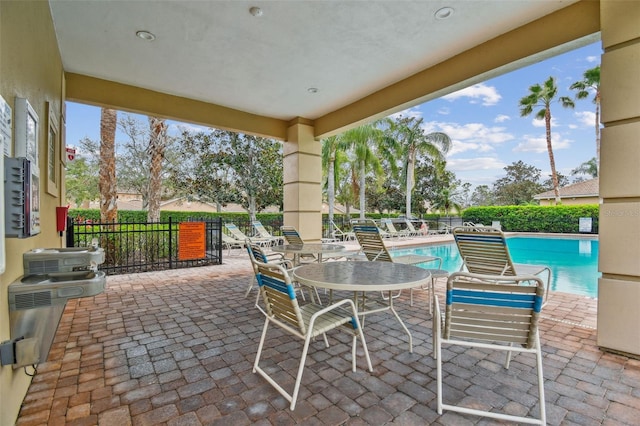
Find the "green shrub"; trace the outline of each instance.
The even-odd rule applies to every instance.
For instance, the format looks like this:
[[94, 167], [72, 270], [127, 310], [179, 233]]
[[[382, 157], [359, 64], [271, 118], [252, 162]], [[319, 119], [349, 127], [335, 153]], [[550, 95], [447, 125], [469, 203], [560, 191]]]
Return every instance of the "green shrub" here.
[[592, 219], [592, 233], [598, 233], [599, 215], [599, 205], [595, 204], [589, 205], [531, 206], [498, 206], [472, 207], [465, 210], [462, 216], [463, 221], [478, 223], [489, 225], [494, 221], [500, 221], [503, 230], [514, 232], [537, 232], [560, 233], [579, 233], [579, 218], [587, 217]]

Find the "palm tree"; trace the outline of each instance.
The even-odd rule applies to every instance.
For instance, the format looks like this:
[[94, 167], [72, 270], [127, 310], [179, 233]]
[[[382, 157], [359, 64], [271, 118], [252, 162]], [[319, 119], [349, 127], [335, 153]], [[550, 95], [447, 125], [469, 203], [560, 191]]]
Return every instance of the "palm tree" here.
[[425, 134], [422, 127], [423, 119], [414, 117], [408, 118], [400, 117], [394, 121], [390, 119], [389, 129], [391, 136], [398, 142], [399, 150], [398, 156], [402, 159], [402, 181], [405, 185], [406, 191], [406, 202], [405, 209], [407, 217], [411, 217], [412, 194], [415, 184], [415, 171], [416, 161], [418, 154], [425, 154], [435, 159], [444, 161], [444, 156], [449, 150], [451, 146], [451, 139], [447, 134], [440, 132], [436, 132]]
[[100, 156], [99, 179], [101, 222], [107, 222], [114, 223], [117, 219], [117, 189], [116, 172], [115, 149], [115, 137], [117, 121], [117, 111], [112, 109], [101, 108], [100, 135]]
[[573, 83], [569, 88], [573, 90], [577, 90], [576, 99], [585, 99], [592, 93], [594, 94], [593, 101], [596, 107], [595, 116], [596, 155], [596, 177], [600, 161], [600, 103], [601, 99], [600, 94], [600, 65], [596, 67], [585, 71], [583, 75], [583, 80]]
[[331, 136], [331, 137], [324, 139], [322, 143], [322, 165], [327, 177], [327, 198], [329, 210], [328, 216], [331, 224], [334, 219], [334, 206], [336, 195], [336, 184], [340, 179], [340, 165], [346, 160], [346, 156], [342, 150], [346, 148], [345, 143], [337, 136]]
[[377, 128], [376, 123], [359, 126], [359, 127], [349, 130], [342, 135], [344, 143], [352, 149], [355, 156], [355, 162], [357, 165], [357, 174], [359, 182], [358, 186], [360, 205], [360, 219], [365, 219], [365, 178], [367, 169], [372, 170], [377, 177], [383, 173], [380, 161], [374, 148], [383, 136], [381, 130]]
[[161, 182], [161, 175], [165, 149], [168, 143], [167, 132], [167, 126], [164, 119], [160, 119], [155, 117], [149, 117], [150, 133], [149, 143], [147, 151], [150, 156], [150, 168], [148, 192], [148, 222], [158, 222], [160, 218]]
[[454, 209], [458, 212], [462, 212], [462, 206], [453, 199], [453, 195], [450, 189], [444, 187], [437, 196], [432, 206], [435, 209], [444, 211], [445, 215], [449, 216], [452, 209]]
[[598, 166], [596, 157], [595, 157], [581, 164], [576, 168], [571, 171], [571, 175], [582, 174], [589, 175], [594, 178], [598, 177]]
[[[520, 107], [520, 113], [522, 117], [528, 116], [533, 112], [534, 108], [541, 108], [535, 113], [536, 119], [545, 119], [547, 149], [549, 157], [555, 200], [556, 205], [560, 203], [559, 188], [551, 137], [551, 103], [555, 100], [558, 90], [554, 77], [549, 77], [542, 85], [538, 84], [530, 86], [528, 95], [522, 98], [519, 103]], [[563, 107], [574, 108], [574, 102], [568, 97], [563, 96], [558, 99]]]

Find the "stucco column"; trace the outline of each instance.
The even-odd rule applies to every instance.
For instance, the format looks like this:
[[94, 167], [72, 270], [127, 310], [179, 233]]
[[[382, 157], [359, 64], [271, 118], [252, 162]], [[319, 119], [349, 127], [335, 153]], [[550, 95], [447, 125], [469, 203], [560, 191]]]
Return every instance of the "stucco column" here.
[[287, 140], [284, 144], [283, 154], [284, 198], [284, 224], [296, 227], [304, 240], [309, 242], [320, 241], [322, 232], [321, 214], [322, 202], [321, 181], [322, 177], [321, 156], [321, 142], [314, 140], [314, 128], [311, 122], [301, 119], [296, 119], [289, 124]]
[[603, 53], [601, 65], [602, 122], [604, 126], [601, 143], [600, 194], [603, 200], [600, 212], [599, 239], [599, 269], [602, 273], [598, 293], [598, 345], [604, 349], [622, 352], [640, 356], [640, 77], [640, 1], [600, 0]]

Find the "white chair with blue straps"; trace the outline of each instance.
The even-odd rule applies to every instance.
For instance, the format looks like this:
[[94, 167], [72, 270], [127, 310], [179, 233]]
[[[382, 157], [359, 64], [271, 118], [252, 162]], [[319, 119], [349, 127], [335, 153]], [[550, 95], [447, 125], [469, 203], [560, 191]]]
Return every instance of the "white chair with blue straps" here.
[[[538, 327], [538, 321], [545, 291], [544, 285], [541, 279], [535, 276], [489, 276], [456, 271], [448, 278], [446, 294], [446, 310], [443, 318], [437, 298], [434, 294], [435, 312], [433, 316], [433, 345], [437, 366], [437, 409], [439, 415], [445, 410], [523, 423], [546, 424], [542, 355]], [[442, 348], [445, 344], [504, 351], [508, 353], [504, 368], [509, 368], [511, 352], [530, 353], [536, 357], [535, 368], [538, 379], [539, 417], [535, 418], [481, 410], [476, 407], [443, 403], [443, 359]], [[481, 363], [477, 363], [471, 368], [480, 368]]]
[[[294, 287], [288, 274], [281, 266], [258, 262], [256, 266], [257, 275], [260, 291], [264, 304], [264, 309], [256, 303], [256, 307], [265, 315], [265, 321], [253, 368], [253, 372], [261, 375], [285, 398], [290, 402], [290, 409], [294, 411], [299, 390], [309, 346], [315, 337], [323, 335], [325, 346], [330, 347], [325, 333], [335, 329], [349, 332], [353, 336], [352, 343], [352, 371], [356, 372], [356, 341], [360, 339], [369, 371], [373, 370], [365, 339], [354, 302], [348, 298], [325, 307], [314, 303], [309, 303], [299, 306]], [[301, 359], [298, 368], [292, 393], [287, 392], [267, 371], [271, 372], [272, 368], [264, 369], [259, 364], [268, 329], [271, 324], [292, 335], [304, 341]]]

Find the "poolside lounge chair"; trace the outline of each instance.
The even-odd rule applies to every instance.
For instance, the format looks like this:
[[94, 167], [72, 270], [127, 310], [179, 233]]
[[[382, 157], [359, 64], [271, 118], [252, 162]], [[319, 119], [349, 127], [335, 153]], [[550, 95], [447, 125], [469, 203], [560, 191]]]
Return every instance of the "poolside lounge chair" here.
[[[447, 286], [446, 309], [443, 319], [437, 297], [434, 294], [435, 313], [433, 317], [433, 345], [437, 368], [437, 413], [441, 414], [446, 410], [521, 423], [546, 424], [543, 370], [538, 324], [544, 291], [543, 282], [537, 277], [518, 276], [510, 277], [512, 281], [506, 284], [502, 282], [505, 278], [500, 276], [484, 276], [459, 272], [449, 276]], [[481, 410], [484, 395], [480, 393], [474, 396], [478, 401], [472, 404], [453, 405], [443, 403], [443, 356], [442, 345], [455, 345], [474, 348], [498, 350], [508, 352], [504, 368], [509, 368], [510, 355], [512, 351], [535, 354], [539, 404], [539, 418], [524, 417], [491, 411]], [[464, 366], [456, 365], [456, 369], [465, 368], [471, 370], [482, 368], [482, 362], [465, 362]], [[453, 379], [455, 388], [460, 385], [458, 375], [446, 374], [444, 379]], [[513, 375], [512, 380], [516, 380], [520, 377], [527, 381], [528, 373], [519, 372]], [[461, 400], [465, 395], [457, 391], [456, 399]], [[473, 357], [473, 351], [467, 351], [469, 357]], [[531, 285], [512, 285], [518, 283]]]
[[240, 249], [244, 248], [245, 244], [244, 243], [237, 240], [226, 234], [222, 233], [221, 232], [222, 242], [222, 247], [227, 250], [228, 250], [228, 255], [231, 256], [232, 250], [233, 249]]
[[406, 229], [408, 233], [408, 236], [412, 237], [416, 237], [424, 235], [420, 229], [416, 229], [411, 221], [407, 219], [405, 219]]
[[[285, 270], [280, 265], [273, 265], [257, 262], [256, 267], [256, 272], [260, 290], [265, 307], [263, 310], [256, 302], [256, 306], [264, 315], [265, 321], [252, 372], [259, 374], [269, 382], [290, 404], [290, 410], [295, 409], [298, 394], [310, 343], [317, 337], [323, 335], [325, 346], [329, 347], [326, 332], [336, 329], [349, 332], [353, 336], [352, 343], [352, 371], [356, 372], [356, 341], [360, 338], [369, 371], [373, 372], [371, 361], [362, 329], [354, 302], [350, 299], [344, 299], [327, 307], [312, 303], [299, 306], [291, 279]], [[298, 367], [292, 394], [288, 392], [269, 374], [273, 372], [273, 367], [263, 369], [259, 364], [268, 329], [271, 324], [292, 335], [304, 341], [300, 363]], [[276, 365], [285, 368], [291, 364], [278, 360]], [[278, 336], [278, 345], [282, 346], [283, 337], [280, 332]], [[291, 348], [284, 350], [289, 353], [297, 353]], [[271, 347], [266, 353], [272, 353]]]
[[382, 218], [380, 223], [384, 224], [387, 229], [387, 231], [391, 236], [401, 238], [405, 238], [409, 236], [409, 232], [404, 230], [397, 230], [391, 219], [387, 218]]
[[[417, 255], [409, 255], [391, 256], [383, 241], [375, 224], [365, 222], [358, 224], [354, 224], [354, 230], [357, 239], [361, 247], [361, 250], [369, 261], [384, 261], [398, 263], [417, 265], [422, 263], [439, 262], [438, 268], [425, 268], [432, 274], [430, 284], [426, 289], [429, 293], [429, 299], [431, 299], [430, 295], [434, 293], [434, 280], [440, 277], [448, 276], [449, 272], [440, 268], [442, 261], [440, 257]], [[410, 302], [413, 306], [413, 289], [410, 296]], [[400, 292], [394, 297], [398, 297], [401, 293]], [[430, 310], [431, 312], [431, 304], [429, 301]]]
[[269, 239], [272, 241], [272, 245], [275, 245], [284, 243], [284, 238], [279, 236], [274, 236], [268, 232], [268, 231], [260, 221], [252, 221], [252, 226], [254, 229], [257, 237], [265, 239]]
[[438, 221], [437, 230], [433, 232], [439, 234], [451, 234], [453, 227], [445, 223], [439, 222]]
[[463, 262], [462, 268], [466, 269], [470, 273], [501, 276], [530, 275], [537, 276], [546, 273], [546, 282], [544, 300], [546, 301], [549, 290], [551, 271], [549, 267], [543, 265], [523, 264], [517, 264], [513, 262], [507, 246], [505, 237], [501, 230], [490, 227], [458, 227], [453, 230], [454, 238]]
[[336, 225], [334, 221], [330, 221], [331, 226], [333, 229], [333, 231], [331, 231], [331, 236], [342, 241], [350, 241], [355, 240], [355, 233], [351, 231], [349, 232], [344, 232]]
[[257, 244], [264, 247], [272, 245], [272, 240], [258, 237], [249, 237], [242, 232], [235, 224], [231, 223], [225, 223], [225, 228], [233, 238], [234, 238], [238, 241], [243, 243], [247, 240], [249, 240], [253, 243]]

